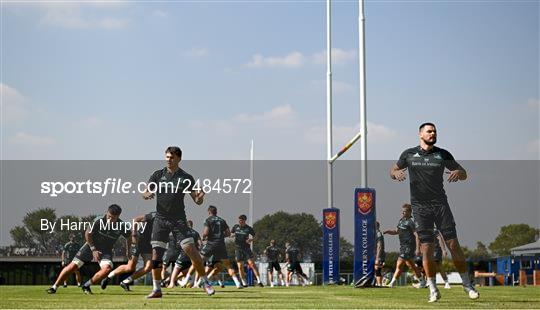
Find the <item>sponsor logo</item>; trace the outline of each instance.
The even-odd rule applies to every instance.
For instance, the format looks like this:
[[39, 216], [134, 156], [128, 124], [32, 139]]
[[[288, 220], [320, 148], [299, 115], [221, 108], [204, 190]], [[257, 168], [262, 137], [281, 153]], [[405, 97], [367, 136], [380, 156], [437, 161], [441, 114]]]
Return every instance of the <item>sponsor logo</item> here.
[[434, 155], [434, 158], [439, 160], [443, 160], [442, 159], [441, 155], [437, 153], [437, 154]]
[[373, 204], [373, 196], [371, 192], [361, 192], [357, 193], [357, 208], [360, 213], [365, 215], [371, 212], [371, 211]]
[[327, 229], [333, 229], [336, 227], [337, 219], [337, 212], [335, 211], [328, 211], [324, 213], [324, 224]]
[[418, 157], [422, 157], [418, 154], [420, 153], [416, 153], [412, 156], [417, 158]]

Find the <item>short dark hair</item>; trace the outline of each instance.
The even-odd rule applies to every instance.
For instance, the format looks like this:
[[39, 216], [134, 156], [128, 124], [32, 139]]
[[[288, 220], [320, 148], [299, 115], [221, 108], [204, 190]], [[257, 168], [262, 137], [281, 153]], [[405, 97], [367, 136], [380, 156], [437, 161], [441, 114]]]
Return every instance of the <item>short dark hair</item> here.
[[119, 205], [115, 204], [113, 204], [108, 207], [108, 212], [113, 215], [118, 216], [121, 214], [122, 210], [122, 209]]
[[211, 214], [216, 215], [217, 213], [217, 208], [215, 206], [211, 205], [208, 208], [208, 210]]
[[247, 219], [246, 215], [243, 214], [239, 216], [239, 219], [246, 221]]
[[170, 146], [165, 150], [165, 154], [169, 153], [174, 154], [181, 158], [182, 156], [182, 150], [177, 146]]
[[407, 203], [406, 203], [402, 205], [402, 208], [406, 209], [410, 211], [412, 211], [412, 207], [411, 204]]
[[424, 122], [426, 123], [422, 123], [419, 127], [419, 133], [425, 126], [429, 126], [436, 127], [435, 124], [434, 124], [430, 122]]

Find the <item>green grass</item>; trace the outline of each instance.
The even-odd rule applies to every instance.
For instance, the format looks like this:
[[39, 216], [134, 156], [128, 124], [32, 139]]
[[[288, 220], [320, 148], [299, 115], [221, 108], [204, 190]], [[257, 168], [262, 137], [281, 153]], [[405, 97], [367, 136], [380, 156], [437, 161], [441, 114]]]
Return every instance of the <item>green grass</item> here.
[[540, 308], [540, 287], [479, 287], [480, 299], [475, 301], [469, 300], [467, 295], [463, 292], [460, 286], [454, 285], [451, 290], [441, 289], [442, 298], [437, 304], [427, 304], [428, 290], [408, 287], [371, 289], [354, 289], [350, 287], [324, 287], [320, 286], [302, 287], [250, 288], [239, 290], [233, 288], [217, 289], [215, 296], [208, 296], [200, 289], [180, 289], [164, 290], [164, 298], [156, 300], [145, 300], [145, 295], [149, 293], [151, 286], [133, 286], [133, 291], [127, 293], [117, 286], [111, 286], [104, 291], [97, 286], [92, 286], [94, 295], [85, 295], [78, 287], [59, 288], [55, 295], [47, 295], [45, 286], [0, 286], [0, 308], [100, 308], [128, 308], [132, 309], [147, 308], [173, 308], [180, 309], [221, 308], [246, 308], [255, 309], [278, 308], [333, 308], [446, 308], [459, 308], [506, 309], [523, 308], [536, 309]]

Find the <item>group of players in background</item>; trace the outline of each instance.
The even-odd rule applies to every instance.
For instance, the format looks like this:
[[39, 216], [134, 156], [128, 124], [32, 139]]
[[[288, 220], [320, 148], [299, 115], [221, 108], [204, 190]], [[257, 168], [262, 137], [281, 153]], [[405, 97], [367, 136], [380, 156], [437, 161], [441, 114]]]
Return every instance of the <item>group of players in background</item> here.
[[[165, 152], [167, 166], [154, 172], [148, 181], [155, 187], [149, 187], [142, 197], [147, 200], [156, 197], [156, 212], [137, 218], [138, 221], [152, 221], [151, 229], [147, 227], [145, 233], [97, 230], [85, 232], [86, 241], [69, 264], [65, 266], [53, 286], [48, 289], [48, 293], [55, 293], [58, 286], [62, 284], [70, 274], [76, 271], [84, 264], [93, 260], [99, 262], [100, 270], [82, 286], [83, 291], [90, 293], [90, 286], [99, 282], [104, 288], [113, 277], [122, 273], [134, 273], [121, 283], [126, 291], [133, 280], [151, 270], [153, 281], [153, 290], [146, 298], [161, 298], [163, 259], [168, 243], [180, 247], [182, 253], [177, 257], [168, 287], [175, 286], [177, 276], [183, 276], [185, 285], [194, 271], [198, 274], [200, 286], [211, 296], [215, 293], [209, 279], [225, 267], [238, 288], [245, 286], [244, 261], [252, 269], [258, 284], [262, 286], [260, 277], [254, 265], [250, 244], [255, 233], [245, 222], [245, 216], [239, 216], [239, 223], [230, 229], [226, 222], [217, 215], [217, 208], [213, 206], [208, 207], [208, 215], [201, 238], [185, 217], [184, 193], [189, 193], [196, 205], [203, 204], [204, 192], [190, 188], [188, 184], [195, 184], [193, 177], [179, 167], [183, 152], [177, 147], [168, 147]], [[400, 235], [400, 255], [397, 262], [397, 267], [389, 286], [393, 286], [399, 277], [403, 264], [407, 265], [414, 271], [418, 287], [429, 287], [428, 302], [435, 302], [442, 298], [434, 280], [437, 270], [442, 271], [440, 267], [442, 248], [447, 247], [451, 254], [453, 262], [461, 277], [464, 291], [473, 299], [478, 299], [479, 295], [467, 272], [464, 255], [458, 241], [454, 218], [449, 206], [443, 184], [443, 177], [446, 172], [448, 183], [467, 180], [467, 173], [454, 159], [450, 152], [434, 146], [437, 140], [437, 133], [434, 123], [422, 123], [419, 128], [420, 145], [405, 150], [390, 170], [392, 180], [405, 181], [407, 171], [410, 179], [410, 204], [403, 205], [401, 218], [396, 229], [386, 230], [385, 234]], [[130, 262], [112, 271], [112, 247], [121, 234], [126, 238], [128, 251], [133, 246]], [[300, 267], [299, 254], [289, 243], [286, 258], [290, 264], [286, 284], [290, 281], [291, 272], [296, 270], [300, 280], [307, 280]], [[229, 261], [224, 239], [231, 236], [235, 237], [235, 253], [240, 277]], [[97, 218], [95, 222], [118, 221], [122, 209], [117, 205], [110, 205], [105, 216]], [[271, 244], [265, 252], [269, 260], [269, 271], [275, 268], [281, 276], [275, 244]], [[422, 266], [425, 273], [425, 279], [411, 259], [418, 253], [422, 254]], [[384, 261], [383, 251], [378, 251], [376, 261], [378, 278]], [[145, 260], [144, 269], [134, 271], [139, 255]], [[169, 189], [170, 184], [182, 184], [185, 188]], [[377, 227], [379, 244], [383, 241], [381, 232]], [[443, 242], [436, 247], [435, 240]]]
[[[376, 221], [376, 250], [375, 263], [376, 285], [381, 286], [394, 287], [402, 272], [404, 264], [413, 272], [413, 276], [416, 281], [413, 286], [417, 288], [423, 288], [427, 287], [426, 280], [426, 274], [423, 268], [423, 260], [420, 248], [420, 243], [418, 235], [416, 231], [416, 226], [412, 217], [412, 209], [410, 204], [406, 203], [401, 206], [401, 217], [397, 225], [396, 229], [389, 229], [381, 232], [380, 227], [380, 223]], [[396, 268], [389, 283], [383, 283], [383, 276], [382, 271], [385, 266], [386, 255], [385, 250], [384, 234], [395, 235], [399, 236], [400, 249], [396, 264]], [[433, 261], [435, 262], [436, 272], [439, 272], [444, 282], [444, 289], [451, 289], [447, 274], [442, 266], [443, 257], [446, 256], [446, 248], [444, 240], [438, 229], [434, 228], [434, 252]]]

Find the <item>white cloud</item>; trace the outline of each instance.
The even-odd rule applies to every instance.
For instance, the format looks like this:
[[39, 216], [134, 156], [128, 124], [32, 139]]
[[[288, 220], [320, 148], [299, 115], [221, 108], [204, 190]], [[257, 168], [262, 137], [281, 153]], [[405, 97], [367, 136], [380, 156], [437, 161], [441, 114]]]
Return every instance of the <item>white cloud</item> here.
[[22, 145], [31, 146], [49, 146], [55, 144], [56, 142], [55, 140], [49, 137], [45, 137], [34, 135], [29, 134], [25, 132], [17, 132], [13, 138], [12, 136], [11, 142]]
[[252, 60], [248, 63], [246, 65], [253, 68], [270, 67], [286, 67], [290, 68], [299, 67], [303, 65], [306, 61], [305, 56], [301, 53], [296, 51], [282, 57], [273, 56], [265, 57], [260, 54], [256, 54], [252, 56]]
[[188, 51], [184, 53], [188, 56], [195, 57], [202, 57], [207, 55], [208, 53], [208, 49], [206, 48], [205, 48], [196, 47], [192, 48]]
[[248, 114], [242, 113], [235, 116], [234, 120], [240, 122], [244, 123], [249, 122], [280, 122], [292, 120], [294, 117], [294, 112], [292, 106], [288, 104], [280, 106], [274, 108], [269, 111], [264, 112], [261, 114]]
[[[253, 55], [251, 60], [246, 65], [253, 68], [274, 67], [284, 67], [293, 68], [300, 67], [309, 62], [316, 64], [326, 64], [326, 51], [316, 53], [309, 57], [304, 56], [301, 52], [295, 51], [283, 56], [264, 56], [260, 53]], [[357, 56], [355, 50], [346, 50], [338, 48], [332, 48], [332, 63], [340, 65], [353, 62]]]
[[9, 86], [5, 84], [0, 84], [0, 94], [1, 98], [0, 102], [1, 106], [0, 106], [2, 113], [2, 124], [6, 123], [10, 123], [20, 121], [26, 117], [28, 111], [25, 105], [27, 100], [18, 90]]
[[[349, 83], [342, 81], [333, 80], [332, 83], [332, 92], [336, 94], [339, 94], [349, 92], [354, 90], [355, 86]], [[315, 81], [310, 82], [318, 87], [324, 87], [326, 94], [326, 80], [313, 80]]]
[[109, 16], [100, 16], [104, 10], [118, 7], [122, 5], [122, 2], [95, 2], [92, 1], [83, 3], [43, 3], [40, 7], [45, 12], [40, 22], [45, 25], [75, 29], [86, 29], [90, 28], [109, 29], [122, 29], [128, 26], [130, 21], [126, 18], [113, 17]]
[[212, 136], [223, 136], [229, 138], [232, 136], [249, 133], [253, 134], [256, 132], [260, 134], [269, 133], [275, 133], [275, 129], [282, 129], [287, 128], [294, 123], [295, 114], [292, 106], [287, 104], [275, 107], [267, 111], [260, 113], [255, 113], [251, 114], [245, 113], [237, 114], [230, 119], [214, 120], [193, 120], [188, 123], [190, 128], [196, 131], [203, 131]]
[[[368, 143], [374, 143], [387, 142], [392, 140], [397, 136], [397, 132], [386, 126], [385, 125], [368, 122]], [[343, 146], [359, 132], [360, 128], [359, 124], [354, 126], [333, 126], [333, 144], [340, 148]], [[317, 144], [326, 143], [326, 127], [316, 126], [306, 129], [304, 136], [308, 142]]]
[[[332, 48], [331, 52], [332, 56], [332, 64], [338, 64], [338, 65], [350, 63], [354, 61], [357, 57], [357, 53], [356, 50], [346, 50], [338, 48]], [[322, 51], [313, 55], [311, 58], [315, 64], [326, 64], [327, 59], [327, 55], [326, 51]]]

